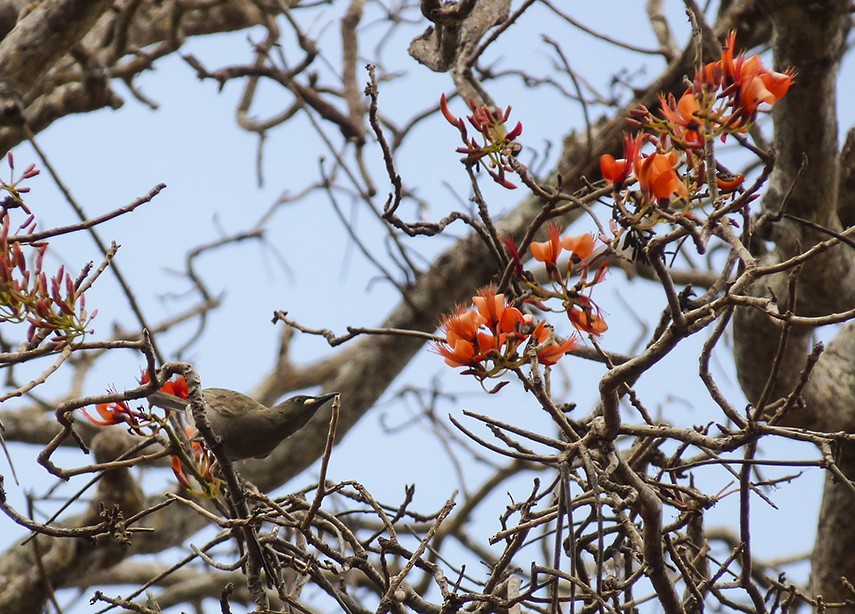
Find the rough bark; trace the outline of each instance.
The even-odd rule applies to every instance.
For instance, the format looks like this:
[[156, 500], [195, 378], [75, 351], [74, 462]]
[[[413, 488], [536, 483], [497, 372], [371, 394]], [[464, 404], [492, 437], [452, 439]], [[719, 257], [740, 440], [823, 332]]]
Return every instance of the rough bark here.
[[[770, 1], [763, 3], [774, 25], [773, 46], [776, 69], [793, 66], [799, 77], [789, 96], [774, 109], [776, 165], [763, 204], [764, 211], [789, 214], [836, 231], [842, 228], [838, 197], [841, 173], [837, 118], [837, 75], [849, 28], [849, 3], [840, 1], [812, 2]], [[814, 316], [843, 311], [855, 304], [855, 259], [851, 248], [842, 244], [804, 265], [795, 281], [782, 274], [758, 281], [753, 290], [757, 296], [776, 296], [780, 305], [786, 305], [790, 284], [795, 283], [796, 304], [790, 307], [794, 313]], [[826, 431], [851, 430], [855, 416], [855, 394], [850, 377], [854, 327], [845, 325], [820, 359], [803, 394], [805, 408], [793, 412], [784, 420], [787, 424]], [[855, 543], [849, 512], [855, 500], [851, 485], [828, 476], [826, 483], [818, 536], [813, 556], [812, 592], [831, 600], [849, 596], [839, 579], [855, 575], [855, 563], [851, 556]], [[739, 309], [734, 320], [735, 357], [740, 382], [750, 401], [757, 403], [767, 385], [783, 329], [755, 310]], [[776, 381], [765, 401], [771, 402], [792, 392], [810, 351], [812, 328], [791, 328]], [[774, 239], [776, 248], [762, 258], [763, 263], [780, 262], [829, 237], [800, 221], [785, 218], [774, 224], [768, 238]], [[847, 477], [854, 477], [851, 462], [843, 461]]]

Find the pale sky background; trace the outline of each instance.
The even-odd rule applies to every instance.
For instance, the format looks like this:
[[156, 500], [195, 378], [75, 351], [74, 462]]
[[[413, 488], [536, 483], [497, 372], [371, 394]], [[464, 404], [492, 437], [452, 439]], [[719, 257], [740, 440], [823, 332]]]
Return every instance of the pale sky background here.
[[[293, 193], [318, 174], [319, 157], [331, 158], [303, 116], [271, 131], [264, 148], [264, 188], [258, 188], [256, 172], [257, 137], [239, 130], [233, 117], [241, 86], [230, 82], [219, 95], [214, 81], [199, 82], [188, 65], [176, 55], [161, 61], [138, 84], [161, 107], [155, 112], [133, 99], [121, 83], [114, 87], [127, 100], [123, 109], [64, 118], [36, 138], [88, 214], [94, 216], [134, 200], [162, 181], [169, 186], [151, 203], [98, 229], [102, 237], [122, 244], [117, 260], [152, 323], [188, 307], [193, 300], [179, 296], [189, 286], [177, 276], [189, 248], [252, 227], [282, 193]], [[211, 315], [203, 341], [192, 346], [185, 358], [195, 363], [206, 385], [250, 391], [272, 365], [279, 332], [270, 322], [273, 310], [282, 309], [307, 326], [326, 327], [343, 333], [346, 325], [376, 326], [397, 302], [398, 296], [349, 242], [326, 197], [318, 194], [278, 211], [268, 229], [269, 246], [257, 242], [228, 247], [201, 258], [199, 266], [213, 293], [224, 293], [224, 305]], [[451, 493], [452, 467], [424, 428], [411, 428], [396, 436], [384, 435], [381, 424], [403, 425], [419, 408], [381, 402], [347, 437], [333, 455], [329, 479], [357, 479], [384, 502], [400, 502], [405, 484], [417, 484], [415, 510], [435, 511]], [[453, 150], [458, 146], [458, 133], [439, 117], [417, 128], [398, 161], [399, 171], [433, 208], [426, 215], [434, 221], [468, 195], [468, 179]], [[391, 394], [408, 384], [427, 388], [436, 375], [443, 390], [459, 395], [440, 409], [460, 417], [462, 408], [488, 413], [535, 430], [551, 428], [514, 382], [497, 395], [486, 396], [473, 381], [455, 374], [426, 348], [390, 389]], [[780, 509], [775, 511], [755, 498], [756, 526], [770, 523], [792, 539], [785, 544], [760, 529], [754, 532], [754, 550], [761, 559], [810, 550], [821, 492], [821, 471], [809, 469], [799, 480], [769, 493]], [[684, 344], [646, 376], [637, 389], [645, 403], [680, 425], [709, 422], [709, 402], [697, 376], [697, 354], [705, 334]], [[553, 161], [568, 124], [583, 127], [579, 106], [546, 88], [535, 93], [510, 77], [488, 85], [499, 105], [513, 104], [512, 122], [523, 121], [524, 164], [551, 139]], [[602, 340], [607, 350], [631, 351], [643, 333], [628, 304], [647, 322], [655, 321], [665, 301], [656, 287], [613, 273], [597, 294], [611, 328]], [[432, 73], [405, 55], [409, 39], [424, 28], [420, 26], [388, 41], [383, 57], [388, 66], [408, 70], [410, 78], [380, 87], [381, 111], [400, 121], [436, 104], [441, 92], [453, 90], [449, 76]], [[613, 72], [631, 61], [634, 71], [639, 61], [553, 19], [549, 25], [576, 70], [604, 91]], [[637, 45], [654, 46], [641, 2], [625, 0], [608, 3], [573, 3], [565, 9], [588, 26]], [[543, 11], [514, 27], [490, 56], [497, 66], [521, 64], [521, 53], [536, 74], [549, 74], [552, 58], [528, 38], [544, 30]], [[261, 40], [259, 30], [192, 40], [181, 51], [195, 54], [209, 69], [250, 62], [248, 39]], [[114, 322], [133, 328], [126, 301], [107, 272], [87, 296], [87, 306], [100, 312], [93, 324], [96, 340], [110, 336]], [[562, 400], [577, 402], [581, 415], [593, 408], [601, 368], [570, 357], [558, 365], [568, 379], [556, 378], [556, 391]], [[143, 361], [136, 355], [118, 353], [88, 374], [84, 391], [95, 395], [109, 386], [131, 387]], [[28, 202], [43, 229], [75, 221], [45, 172], [33, 182]], [[53, 479], [33, 462], [34, 448], [12, 445], [12, 453], [24, 486], [16, 487], [2, 466], [11, 501], [21, 510], [23, 489], [42, 496]], [[63, 262], [74, 271], [86, 260], [101, 260], [90, 239], [83, 235], [53, 240], [51, 268]], [[336, 12], [320, 9], [310, 35], [321, 33], [320, 46], [325, 56], [338, 59]], [[362, 236], [382, 238], [378, 224], [340, 193], [340, 204]], [[482, 186], [496, 216], [513, 206], [524, 194], [495, 187], [484, 175]], [[723, 345], [715, 371], [734, 405], [744, 404]], [[707, 514], [707, 526], [735, 525], [738, 496], [727, 497]], [[302, 336], [295, 343], [293, 354], [307, 362], [330, 352], [322, 340]], [[815, 450], [788, 442], [784, 451], [768, 442], [760, 448], [769, 457], [816, 458]], [[277, 86], [264, 88], [263, 115], [291, 103], [290, 93]], [[416, 249], [435, 254], [466, 230], [457, 224], [446, 237], [415, 240]], [[382, 204], [388, 189], [374, 142], [365, 147]], [[166, 352], [179, 348], [196, 329], [188, 325], [159, 339]], [[727, 487], [729, 479], [719, 470], [700, 471], [708, 495]], [[689, 32], [681, 2], [666, 3], [682, 41]], [[40, 393], [45, 396], [65, 390], [67, 373], [60, 371]], [[506, 498], [474, 533], [493, 534]], [[14, 148], [18, 168], [38, 161], [29, 146]], [[284, 488], [292, 490], [314, 481], [316, 466]], [[657, 58], [635, 82], [645, 84], [662, 69]], [[852, 104], [839, 113], [842, 135], [855, 118]], [[531, 488], [529, 476], [506, 487], [517, 496]], [[381, 34], [371, 18], [371, 6], [362, 27], [368, 38]], [[60, 456], [69, 466], [89, 462], [77, 451]], [[854, 69], [847, 62], [839, 79], [851, 89]], [[472, 465], [466, 487], [473, 489], [479, 484], [479, 468]], [[14, 526], [4, 531], [1, 546], [22, 535]], [[151, 485], [173, 477], [166, 471], [147, 475]], [[583, 219], [572, 232], [593, 232], [594, 226]], [[82, 599], [70, 612], [88, 612], [87, 599]], [[805, 580], [805, 567], [794, 568], [794, 579]], [[464, 115], [463, 102], [455, 100], [452, 111]], [[363, 55], [372, 58], [372, 45], [364, 44]]]

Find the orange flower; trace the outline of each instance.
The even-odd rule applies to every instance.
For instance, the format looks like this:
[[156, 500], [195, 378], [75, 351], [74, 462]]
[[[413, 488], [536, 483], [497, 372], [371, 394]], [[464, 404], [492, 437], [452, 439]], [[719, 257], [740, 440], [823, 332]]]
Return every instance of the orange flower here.
[[[509, 333], [499, 333], [497, 336], [490, 332], [481, 331], [477, 334], [476, 345], [479, 351], [482, 359], [487, 358], [492, 351], [500, 352], [508, 339]], [[497, 356], [493, 353], [492, 358]]]
[[705, 122], [699, 117], [700, 107], [694, 92], [691, 88], [686, 90], [678, 101], [670, 93], [667, 99], [660, 94], [660, 104], [662, 116], [669, 124], [675, 136], [690, 145], [700, 145], [702, 141], [699, 131]]
[[[160, 389], [160, 391], [186, 400], [189, 396], [189, 387], [183, 375], [176, 375], [174, 379], [166, 382]], [[142, 385], [149, 383], [150, 379], [148, 372], [143, 371], [138, 381]]]
[[146, 418], [145, 414], [137, 410], [132, 410], [126, 401], [118, 401], [116, 402], [96, 404], [95, 409], [99, 417], [96, 417], [87, 412], [86, 408], [82, 408], [81, 412], [89, 421], [98, 426], [105, 426], [119, 424], [127, 424], [133, 428], [139, 426], [140, 421]]
[[674, 195], [684, 198], [688, 198], [688, 190], [686, 186], [674, 170], [677, 163], [677, 156], [675, 152], [665, 154], [653, 153], [645, 158], [636, 160], [635, 171], [642, 191], [649, 197], [653, 197], [658, 200], [669, 199]]
[[[171, 467], [176, 478], [183, 487], [196, 496], [209, 498], [216, 497], [223, 482], [215, 475], [217, 463], [216, 458], [211, 451], [204, 447], [200, 441], [191, 441], [193, 471], [189, 477], [185, 474], [180, 457], [172, 454], [171, 461]], [[195, 436], [196, 429], [190, 426], [184, 426], [189, 439]]]
[[537, 352], [538, 362], [544, 366], [551, 366], [557, 363], [566, 353], [570, 352], [577, 347], [578, 341], [576, 337], [572, 336], [560, 343], [556, 341], [552, 328], [544, 321], [540, 321], [532, 333], [532, 337], [536, 338], [537, 344], [536, 348]]
[[741, 73], [744, 55], [734, 57], [735, 43], [735, 31], [731, 31], [726, 38], [721, 57], [719, 61], [709, 63], [702, 67], [696, 75], [696, 88], [705, 85], [726, 89], [738, 81], [737, 75]]
[[183, 399], [187, 399], [189, 396], [189, 389], [186, 380], [183, 375], [177, 375], [174, 380], [167, 381], [160, 389], [162, 392], [176, 396]]
[[571, 259], [575, 262], [580, 262], [585, 260], [594, 254], [595, 238], [592, 234], [586, 233], [580, 235], [564, 237], [561, 241], [562, 247], [572, 253]]
[[768, 70], [759, 74], [759, 78], [770, 93], [774, 96], [776, 100], [780, 99], [784, 97], [795, 80], [795, 74], [791, 71], [786, 71], [782, 73]]
[[460, 339], [443, 343], [437, 343], [433, 346], [436, 352], [444, 358], [445, 363], [452, 367], [463, 367], [477, 365], [475, 347], [472, 342]]
[[476, 312], [457, 306], [454, 313], [443, 317], [440, 327], [446, 333], [446, 343], [435, 343], [433, 349], [444, 358], [446, 364], [453, 367], [466, 366], [471, 366], [477, 363], [475, 344], [479, 328], [484, 321], [483, 317]]
[[643, 135], [637, 134], [634, 138], [624, 134], [624, 159], [615, 159], [613, 155], [607, 154], [601, 156], [600, 161], [601, 172], [605, 180], [618, 184], [624, 184], [631, 174], [633, 164], [640, 152], [642, 143]]
[[568, 317], [576, 329], [596, 335], [604, 333], [609, 327], [604, 319], [598, 313], [599, 309], [586, 297], [580, 297], [577, 304], [567, 311]]
[[739, 107], [746, 118], [751, 118], [755, 115], [760, 104], [765, 103], [771, 107], [787, 92], [792, 83], [794, 78], [792, 74], [779, 73], [770, 71], [762, 65], [759, 56], [753, 56], [742, 64], [741, 71], [736, 77], [739, 88], [739, 93], [738, 97]]
[[562, 242], [560, 238], [561, 229], [558, 224], [551, 222], [547, 225], [547, 230], [549, 239], [544, 242], [532, 242], [530, 245], [530, 251], [535, 259], [545, 264], [549, 271], [556, 268], [558, 258], [562, 250]]
[[[735, 30], [731, 30], [726, 38], [720, 62], [708, 65], [715, 70], [716, 67], [720, 68], [724, 80], [732, 80], [737, 71], [734, 61], [735, 39], [736, 34]], [[737, 58], [741, 65], [743, 55]]]
[[444, 317], [441, 324], [441, 328], [446, 331], [446, 335], [449, 340], [464, 340], [471, 341], [475, 339], [478, 330], [485, 320], [479, 313], [457, 306], [453, 314]]
[[623, 184], [630, 175], [631, 167], [630, 161], [626, 159], [617, 159], [610, 154], [605, 154], [600, 157], [600, 167], [603, 178], [610, 182], [618, 184]]
[[509, 333], [514, 331], [517, 325], [524, 322], [524, 316], [518, 309], [505, 305], [504, 294], [496, 294], [494, 286], [488, 286], [479, 291], [479, 296], [473, 297], [473, 302], [484, 321], [484, 325], [491, 330], [498, 332]]

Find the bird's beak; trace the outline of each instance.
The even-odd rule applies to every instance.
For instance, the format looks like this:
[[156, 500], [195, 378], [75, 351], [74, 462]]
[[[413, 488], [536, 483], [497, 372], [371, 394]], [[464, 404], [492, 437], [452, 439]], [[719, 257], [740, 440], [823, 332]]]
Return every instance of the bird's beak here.
[[305, 404], [312, 405], [320, 407], [332, 399], [340, 394], [339, 392], [333, 392], [318, 397], [314, 397], [306, 402]]

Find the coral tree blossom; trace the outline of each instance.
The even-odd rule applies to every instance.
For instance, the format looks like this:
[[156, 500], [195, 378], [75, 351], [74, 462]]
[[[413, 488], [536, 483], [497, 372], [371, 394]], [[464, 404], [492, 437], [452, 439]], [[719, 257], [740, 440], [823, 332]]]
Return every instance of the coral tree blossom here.
[[550, 223], [547, 227], [548, 239], [546, 242], [532, 242], [529, 247], [532, 255], [538, 261], [543, 262], [548, 269], [552, 269], [556, 268], [558, 258], [561, 253], [563, 248], [560, 237], [561, 229], [557, 224]]
[[720, 61], [707, 64], [697, 74], [695, 80], [695, 89], [721, 88], [734, 112], [729, 122], [741, 126], [754, 120], [761, 104], [772, 106], [787, 93], [795, 80], [793, 71], [775, 72], [764, 66], [760, 57], [756, 55], [746, 58], [744, 53], [734, 56], [736, 34], [733, 30], [727, 37]]
[[669, 199], [673, 196], [688, 198], [688, 189], [675, 170], [678, 162], [677, 155], [674, 151], [667, 154], [653, 153], [644, 158], [637, 158], [633, 161], [635, 173], [638, 178], [640, 187], [644, 194], [657, 200]]
[[[581, 293], [587, 289], [590, 290], [604, 279], [606, 274], [606, 266], [601, 266], [590, 276], [589, 266], [592, 259], [599, 253], [595, 248], [595, 237], [590, 234], [564, 237], [560, 236], [561, 228], [556, 224], [550, 223], [547, 228], [548, 240], [544, 242], [532, 242], [529, 248], [534, 259], [544, 263], [553, 282], [554, 292], [536, 292], [540, 303], [551, 298], [560, 299], [570, 321], [577, 330], [596, 335], [602, 334], [609, 328], [601, 316], [599, 308], [590, 297]], [[568, 276], [563, 275], [558, 265], [558, 261], [564, 251], [568, 251], [567, 266], [567, 273], [578, 272], [579, 280], [571, 285], [568, 281]], [[654, 169], [649, 171], [655, 184], [657, 180]]]
[[[95, 415], [89, 413], [86, 408], [82, 408], [80, 411], [90, 422], [97, 426], [106, 426], [118, 424], [127, 424], [131, 429], [135, 429], [139, 427], [141, 422], [146, 419], [146, 414], [138, 410], [132, 409], [126, 401], [116, 401], [116, 402], [96, 404], [95, 409]], [[114, 390], [109, 391], [115, 394]]]
[[643, 141], [643, 135], [639, 134], [631, 136], [625, 134], [623, 147], [624, 151], [624, 158], [616, 159], [611, 154], [604, 154], [600, 159], [600, 164], [602, 175], [608, 181], [620, 185], [626, 182], [632, 173], [633, 163], [640, 151]]
[[196, 436], [196, 429], [188, 424], [185, 428], [185, 436], [190, 440], [192, 456], [191, 461], [191, 472], [189, 476], [185, 474], [180, 457], [174, 454], [171, 458], [171, 467], [177, 480], [183, 487], [196, 496], [204, 498], [211, 498], [216, 497], [223, 482], [216, 476], [217, 466], [216, 458], [211, 451], [204, 447], [201, 442], [192, 439]]
[[[618, 159], [608, 153], [600, 157], [600, 169], [604, 179], [620, 189], [636, 178], [643, 196], [642, 206], [651, 203], [666, 204], [675, 198], [688, 203], [707, 180], [702, 159], [696, 152], [704, 149], [705, 143], [719, 137], [724, 141], [729, 134], [746, 132], [763, 106], [772, 107], [787, 93], [796, 78], [792, 71], [776, 72], [763, 65], [760, 56], [735, 55], [735, 31], [727, 36], [720, 60], [705, 65], [697, 71], [692, 85], [676, 98], [674, 94], [660, 95], [658, 116], [642, 106], [633, 111], [630, 123], [641, 126], [644, 132], [624, 137], [624, 157]], [[744, 178], [740, 176], [727, 176], [719, 178], [717, 173], [716, 184], [725, 194], [738, 189]], [[646, 154], [641, 151], [645, 141], [655, 147], [655, 152]]]
[[530, 360], [529, 347], [541, 365], [550, 366], [577, 346], [577, 339], [573, 336], [561, 341], [556, 339], [550, 327], [544, 322], [536, 322], [533, 316], [524, 313], [506, 302], [505, 295], [488, 286], [472, 298], [472, 308], [459, 307], [443, 318], [440, 327], [445, 335], [445, 340], [434, 343], [433, 350], [444, 358], [449, 366], [466, 368], [463, 374], [473, 375], [480, 380], [501, 376], [506, 370], [520, 367]]

